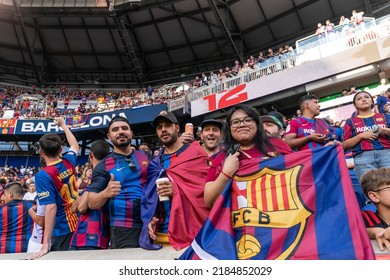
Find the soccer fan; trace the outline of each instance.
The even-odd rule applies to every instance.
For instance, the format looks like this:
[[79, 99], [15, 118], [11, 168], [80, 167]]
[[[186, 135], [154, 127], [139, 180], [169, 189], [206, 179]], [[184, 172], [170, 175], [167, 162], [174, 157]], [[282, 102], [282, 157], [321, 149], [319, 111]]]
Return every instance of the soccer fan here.
[[[171, 245], [174, 249], [179, 250], [190, 244], [204, 222], [209, 212], [203, 198], [203, 183], [209, 169], [208, 162], [209, 158], [196, 140], [189, 144], [184, 144], [179, 137], [179, 132], [180, 128], [176, 117], [172, 112], [163, 111], [154, 119], [153, 124], [156, 128], [157, 135], [164, 147], [158, 156], [151, 161], [148, 170], [148, 182], [143, 192], [141, 202], [141, 210], [143, 222], [143, 228], [140, 241], [141, 248], [150, 249], [160, 249], [162, 244]], [[166, 182], [159, 184], [157, 190], [156, 179], [165, 178]], [[160, 201], [158, 196], [167, 196], [168, 200]], [[156, 243], [152, 243], [151, 239]]]
[[24, 200], [31, 200], [33, 201], [37, 195], [36, 188], [36, 186], [34, 182], [30, 182], [28, 185], [28, 189], [26, 190], [28, 190], [23, 197]]
[[113, 152], [98, 164], [94, 169], [91, 183], [89, 187], [88, 198], [88, 207], [91, 209], [98, 209], [102, 207], [107, 203], [109, 208], [111, 248], [115, 249], [122, 248], [130, 248], [139, 247], [139, 237], [142, 226], [142, 222], [140, 212], [140, 204], [141, 194], [147, 179], [147, 169], [149, 162], [147, 155], [143, 151], [132, 150], [131, 143], [133, 133], [129, 121], [125, 118], [120, 116], [116, 116], [109, 122], [107, 138], [113, 143]]
[[42, 246], [43, 234], [44, 225], [45, 213], [46, 205], [40, 205], [39, 200], [40, 199], [35, 199], [36, 205], [35, 205], [29, 209], [28, 213], [34, 222], [33, 227], [32, 233], [28, 243], [28, 247], [27, 252], [39, 252]]
[[374, 109], [375, 113], [385, 113], [389, 114], [390, 112], [390, 88], [388, 88], [385, 93], [384, 95], [379, 95], [374, 106]]
[[203, 121], [200, 126], [201, 128], [201, 132], [200, 136], [202, 143], [202, 147], [208, 156], [212, 159], [214, 159], [217, 155], [219, 151], [222, 138], [222, 126], [223, 126], [222, 122], [214, 119], [209, 119]]
[[208, 206], [212, 207], [219, 196], [232, 178], [239, 167], [241, 160], [251, 158], [265, 158], [275, 156], [281, 154], [287, 154], [292, 152], [291, 148], [280, 139], [276, 138], [268, 138], [261, 123], [258, 113], [253, 109], [244, 105], [239, 105], [230, 110], [226, 117], [226, 124], [224, 132], [224, 146], [229, 148], [238, 144], [239, 146], [231, 152], [222, 152], [216, 157], [211, 166], [206, 179], [206, 183], [204, 193], [205, 200]]
[[35, 177], [38, 198], [41, 205], [46, 205], [44, 226], [45, 230], [41, 249], [32, 257], [35, 259], [41, 257], [51, 251], [61, 251], [68, 250], [71, 238], [75, 229], [78, 219], [77, 215], [71, 212], [71, 204], [75, 201], [78, 196], [78, 192], [76, 183], [75, 168], [77, 156], [79, 149], [78, 142], [66, 124], [64, 118], [61, 117], [54, 120], [55, 124], [63, 129], [68, 143], [70, 147], [66, 155], [61, 156], [62, 150], [62, 140], [58, 134], [46, 134], [40, 138], [39, 142], [40, 148], [39, 153], [46, 163], [44, 169], [37, 173]]
[[363, 218], [369, 238], [376, 240], [381, 251], [385, 248], [390, 252], [390, 212], [389, 208], [390, 202], [390, 168], [378, 168], [380, 169], [370, 170], [364, 173], [361, 178], [361, 185], [365, 194], [376, 206], [376, 212], [368, 210], [362, 211]]
[[385, 167], [390, 167], [390, 114], [373, 113], [372, 111], [374, 104], [373, 98], [367, 91], [362, 91], [355, 94], [353, 99], [353, 103], [357, 110], [348, 120], [347, 118], [344, 128], [344, 139], [343, 146], [344, 150], [353, 150], [353, 154], [356, 174], [358, 179], [367, 171], [370, 170]]
[[16, 181], [7, 185], [1, 198], [4, 202], [4, 204], [0, 206], [0, 221], [2, 221], [0, 229], [0, 253], [18, 253], [27, 252], [28, 243], [30, 238], [33, 224], [32, 220], [28, 213], [29, 210], [33, 205], [32, 201], [23, 200], [24, 190], [22, 185]]
[[282, 139], [283, 136], [285, 131], [284, 128], [283, 119], [283, 115], [280, 113], [275, 111], [271, 111], [266, 115], [261, 116], [260, 118], [263, 124], [264, 131], [265, 131], [268, 137], [274, 137]]
[[[86, 186], [82, 193], [72, 205], [73, 212], [80, 212], [78, 224], [72, 238], [70, 248], [72, 250], [84, 250], [107, 249], [109, 245], [109, 216], [108, 209], [104, 208], [92, 210], [88, 208], [88, 186]], [[98, 140], [93, 142], [90, 149], [89, 159], [92, 169], [110, 153], [110, 147], [108, 143], [102, 140]]]
[[316, 118], [320, 113], [320, 106], [318, 102], [318, 98], [313, 95], [309, 94], [301, 97], [299, 101], [299, 107], [302, 115], [295, 119], [291, 120], [286, 130], [285, 141], [291, 148], [299, 150], [312, 149], [319, 147], [337, 144], [340, 142], [334, 141], [336, 137], [332, 127], [327, 122], [320, 118]]

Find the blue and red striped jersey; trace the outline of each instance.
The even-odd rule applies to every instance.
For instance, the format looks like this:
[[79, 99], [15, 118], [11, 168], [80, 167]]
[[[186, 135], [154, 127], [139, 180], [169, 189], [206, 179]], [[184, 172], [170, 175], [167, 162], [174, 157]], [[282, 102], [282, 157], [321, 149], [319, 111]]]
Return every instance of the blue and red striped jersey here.
[[364, 210], [366, 211], [361, 211], [362, 215], [366, 228], [373, 228], [375, 227], [387, 229], [389, 226], [385, 221], [383, 221], [377, 213], [369, 210]]
[[[344, 128], [344, 141], [354, 137], [361, 133], [379, 128], [385, 128], [390, 127], [390, 115], [386, 114], [376, 113], [368, 117], [364, 117], [353, 115], [351, 118], [347, 119]], [[353, 148], [354, 155], [359, 154], [364, 151], [390, 149], [390, 139], [380, 133], [376, 140], [368, 140], [364, 139]]]
[[33, 225], [33, 221], [28, 212], [28, 211], [33, 205], [32, 201], [20, 200], [14, 200], [6, 204], [0, 206], [0, 219], [1, 223], [0, 232], [0, 253], [18, 253], [27, 252], [28, 244], [29, 240], [31, 236]]
[[78, 195], [77, 181], [75, 174], [75, 165], [77, 156], [74, 151], [69, 151], [62, 159], [47, 166], [36, 175], [35, 179], [38, 197], [41, 205], [56, 204], [57, 206], [57, 210], [55, 223], [52, 235], [55, 236], [62, 236], [74, 231], [77, 225], [78, 217], [76, 214], [71, 212], [71, 204], [77, 199]]
[[119, 181], [121, 184], [121, 190], [119, 195], [109, 200], [110, 226], [133, 228], [142, 228], [142, 222], [140, 214], [140, 200], [143, 188], [147, 180], [147, 169], [149, 162], [147, 155], [140, 151], [134, 151], [130, 156], [126, 156], [113, 152], [97, 165], [93, 172], [92, 181], [89, 187], [89, 191], [98, 193], [106, 188], [112, 174], [114, 175], [115, 181]]
[[85, 212], [80, 214], [78, 224], [71, 241], [70, 246], [75, 247], [95, 247], [98, 249], [107, 249], [109, 245], [109, 213], [101, 208], [92, 210], [90, 209]]
[[[291, 120], [286, 130], [286, 134], [296, 134], [296, 138], [302, 138], [308, 136], [312, 134], [320, 134], [327, 135], [331, 139], [337, 139], [333, 128], [327, 123], [323, 120], [319, 118], [309, 119], [302, 116], [295, 119]], [[311, 141], [297, 149], [302, 150], [311, 149], [324, 146], [326, 142], [322, 143], [313, 141]]]

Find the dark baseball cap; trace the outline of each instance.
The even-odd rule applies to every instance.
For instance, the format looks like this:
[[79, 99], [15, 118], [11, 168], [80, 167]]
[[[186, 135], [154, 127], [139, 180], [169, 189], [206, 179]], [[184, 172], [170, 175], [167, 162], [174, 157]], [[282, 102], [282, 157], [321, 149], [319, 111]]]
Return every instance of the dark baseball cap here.
[[171, 112], [165, 111], [161, 111], [159, 115], [153, 120], [153, 125], [156, 126], [160, 120], [168, 120], [170, 122], [175, 123], [177, 124], [178, 122], [176, 116]]
[[118, 116], [114, 116], [111, 120], [108, 125], [108, 129], [109, 129], [111, 125], [115, 122], [122, 121], [126, 123], [130, 126], [130, 124], [127, 118], [117, 115]]
[[262, 123], [263, 122], [271, 122], [277, 125], [280, 129], [284, 128], [283, 115], [280, 113], [276, 111], [272, 111], [265, 115], [261, 116]]
[[205, 126], [209, 125], [213, 125], [217, 126], [221, 131], [223, 124], [221, 121], [214, 119], [207, 119], [202, 122], [200, 126], [202, 129], [203, 130]]

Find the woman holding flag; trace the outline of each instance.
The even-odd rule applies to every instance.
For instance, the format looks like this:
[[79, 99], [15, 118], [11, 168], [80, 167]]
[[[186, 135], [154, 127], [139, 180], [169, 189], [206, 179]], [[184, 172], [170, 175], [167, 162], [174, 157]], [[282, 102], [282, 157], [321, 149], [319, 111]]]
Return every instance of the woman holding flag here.
[[287, 154], [292, 152], [291, 148], [283, 141], [278, 138], [271, 138], [267, 137], [258, 113], [254, 109], [244, 105], [239, 105], [231, 109], [226, 116], [226, 122], [224, 134], [224, 146], [230, 149], [228, 151], [222, 152], [216, 157], [211, 166], [207, 176], [204, 194], [206, 203], [210, 208], [225, 188], [240, 166], [240, 161], [244, 159], [257, 158], [263, 158], [274, 157], [280, 154]]
[[221, 152], [213, 162], [206, 179], [204, 194], [205, 202], [212, 208], [208, 217], [189, 248], [178, 258], [182, 260], [196, 259], [211, 260], [222, 259], [226, 260], [315, 259], [375, 259], [373, 250], [362, 220], [359, 207], [356, 201], [341, 145], [317, 148], [292, 153], [290, 147], [278, 138], [267, 138], [258, 114], [255, 110], [244, 105], [239, 105], [230, 110], [227, 116], [224, 134], [224, 143], [229, 152]]

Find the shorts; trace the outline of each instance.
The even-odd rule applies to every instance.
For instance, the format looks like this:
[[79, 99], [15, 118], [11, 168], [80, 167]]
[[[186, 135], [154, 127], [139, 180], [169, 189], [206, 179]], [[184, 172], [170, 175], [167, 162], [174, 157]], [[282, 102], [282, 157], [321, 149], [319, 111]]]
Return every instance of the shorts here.
[[141, 228], [137, 228], [115, 227], [115, 226], [110, 228], [111, 238], [111, 248], [113, 249], [130, 248], [135, 248], [140, 247], [139, 243], [139, 239], [141, 231]]
[[70, 244], [73, 234], [73, 232], [68, 233], [68, 234], [60, 236], [53, 236], [51, 240], [52, 245], [51, 246], [50, 251], [68, 251], [70, 246]]
[[42, 245], [43, 244], [35, 242], [30, 239], [28, 245], [28, 247], [27, 252], [29, 253], [33, 252], [37, 252], [41, 249]]

